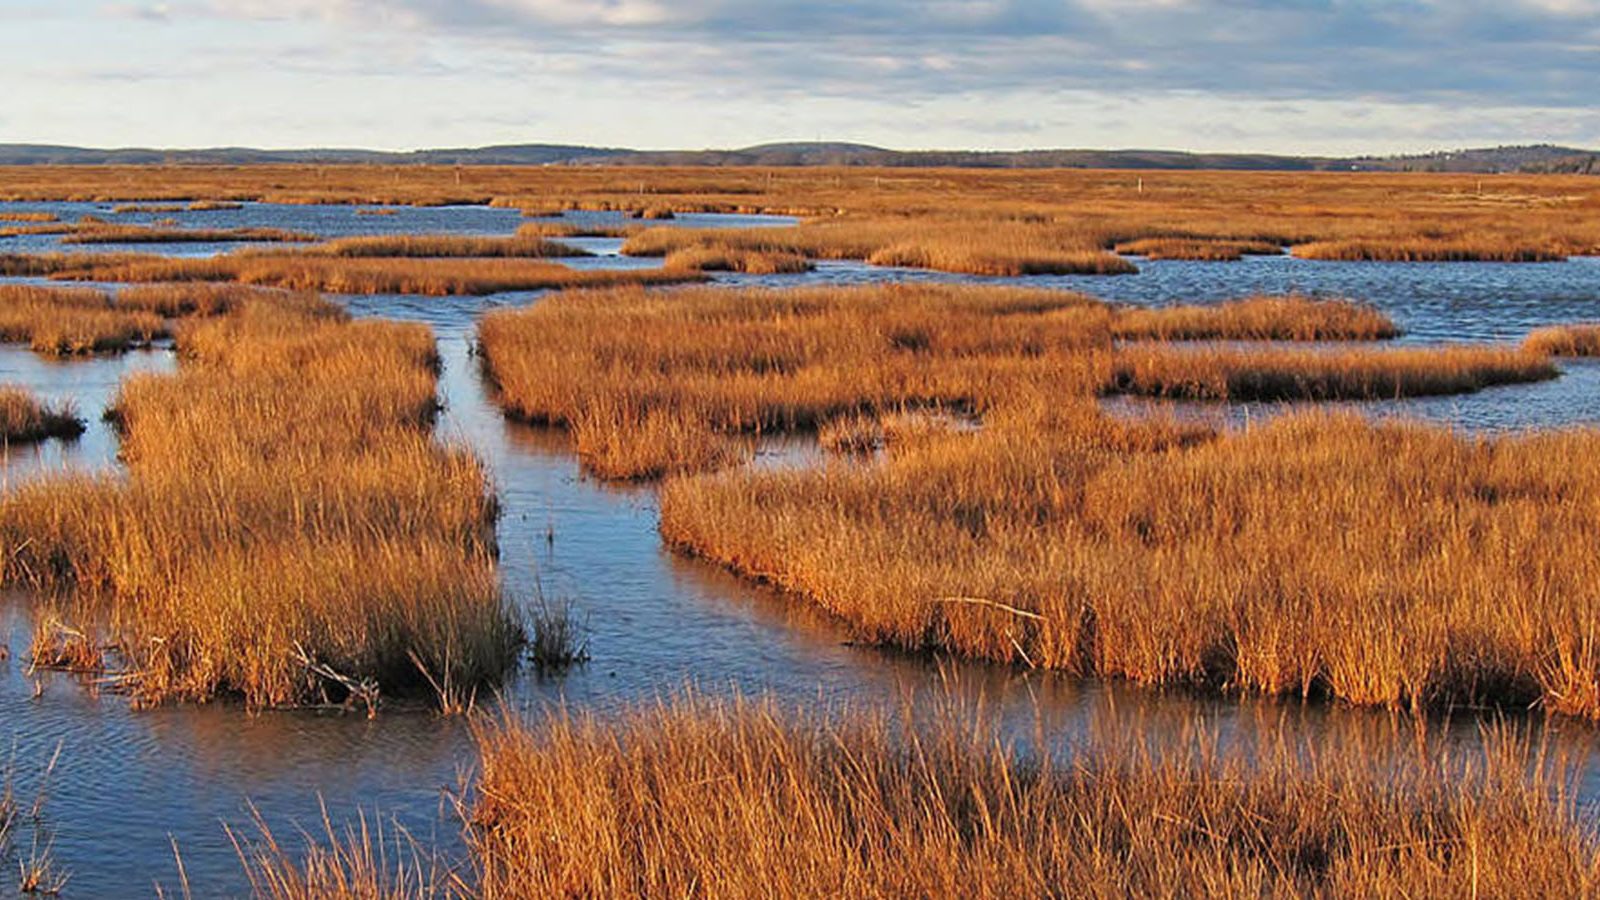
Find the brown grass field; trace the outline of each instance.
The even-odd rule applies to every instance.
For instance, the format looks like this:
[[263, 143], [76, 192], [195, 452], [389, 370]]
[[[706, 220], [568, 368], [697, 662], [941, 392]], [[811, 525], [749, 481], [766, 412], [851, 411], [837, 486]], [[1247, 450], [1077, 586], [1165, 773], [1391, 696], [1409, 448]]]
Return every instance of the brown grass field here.
[[452, 870], [378, 831], [327, 829], [301, 858], [266, 830], [239, 845], [255, 894], [277, 900], [317, 897], [810, 897], [1221, 896], [1244, 897], [1581, 897], [1600, 889], [1600, 860], [1592, 827], [1571, 801], [1568, 763], [1507, 728], [1489, 730], [1482, 754], [1433, 754], [1407, 744], [1403, 728], [1329, 746], [1304, 745], [1280, 735], [1251, 750], [1221, 747], [1214, 733], [1192, 727], [1168, 741], [1151, 740], [1134, 716], [1108, 714], [1079, 748], [1058, 757], [1027, 756], [952, 713], [925, 714], [914, 725], [872, 712], [793, 712], [768, 701], [709, 701], [690, 696], [628, 711], [617, 722], [557, 713], [480, 728], [481, 767], [465, 833], [471, 856], [466, 870]]
[[[78, 633], [98, 636], [120, 686], [142, 703], [234, 696], [257, 708], [434, 692], [433, 682], [463, 693], [496, 684], [516, 660], [521, 631], [497, 584], [493, 559], [496, 504], [485, 471], [471, 452], [432, 441], [436, 349], [426, 327], [377, 321], [350, 324], [336, 307], [313, 298], [280, 297], [239, 304], [223, 317], [186, 321], [177, 334], [183, 364], [178, 375], [140, 376], [126, 381], [115, 407], [128, 477], [50, 476], [12, 488], [0, 501], [0, 538], [6, 583], [37, 590], [74, 589], [55, 613]], [[45, 634], [34, 651], [49, 661], [53, 635]]]
[[7, 444], [27, 443], [53, 438], [73, 439], [82, 434], [85, 429], [85, 424], [70, 404], [54, 405], [43, 403], [26, 389], [10, 385], [0, 385], [0, 440]]
[[1589, 357], [1600, 356], [1600, 323], [1581, 323], [1540, 329], [1531, 333], [1524, 342], [1524, 347], [1531, 351], [1557, 357]]
[[634, 289], [561, 293], [526, 309], [491, 312], [479, 326], [485, 366], [511, 416], [570, 428], [584, 466], [605, 478], [635, 478], [721, 467], [749, 449], [740, 436], [769, 432], [818, 429], [841, 417], [928, 408], [984, 413], [1046, 394], [1070, 401], [1106, 393], [1235, 400], [1330, 400], [1459, 393], [1497, 384], [1555, 377], [1548, 358], [1532, 352], [1493, 348], [1298, 350], [1135, 341], [1170, 335], [1229, 340], [1287, 336], [1323, 340], [1364, 340], [1395, 333], [1394, 324], [1364, 305], [1299, 298], [1254, 298], [1210, 308], [1126, 309], [1072, 293], [974, 286], [897, 286], [778, 291], [707, 288], [654, 294]]

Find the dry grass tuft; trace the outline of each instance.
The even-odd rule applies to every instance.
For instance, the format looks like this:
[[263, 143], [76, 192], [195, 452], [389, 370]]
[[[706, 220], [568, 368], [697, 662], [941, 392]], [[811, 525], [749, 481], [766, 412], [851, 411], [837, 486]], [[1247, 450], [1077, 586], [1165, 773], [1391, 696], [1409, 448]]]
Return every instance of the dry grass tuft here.
[[1544, 355], [1524, 350], [1477, 347], [1417, 348], [1376, 350], [1242, 349], [1227, 347], [1198, 347], [1130, 346], [1119, 351], [1108, 388], [1111, 392], [1180, 399], [1245, 402], [1371, 400], [1470, 393], [1495, 385], [1523, 383], [1556, 378], [1560, 373]]
[[1600, 323], [1563, 325], [1539, 329], [1528, 335], [1523, 344], [1523, 348], [1531, 352], [1560, 357], [1587, 357], [1600, 356]]
[[1120, 307], [1112, 327], [1116, 338], [1135, 340], [1189, 341], [1195, 340], [1306, 341], [1385, 340], [1399, 336], [1400, 330], [1388, 316], [1369, 306], [1345, 300], [1324, 300], [1296, 295], [1251, 297], [1222, 304], [1154, 308]]
[[74, 439], [85, 431], [85, 424], [72, 404], [51, 405], [43, 403], [24, 388], [0, 384], [0, 442], [11, 444], [33, 442], [53, 438]]
[[674, 251], [666, 255], [663, 266], [668, 269], [685, 269], [693, 271], [724, 271], [758, 275], [793, 274], [810, 271], [815, 267], [811, 261], [799, 255], [727, 248], [702, 247]]
[[502, 292], [622, 284], [672, 284], [704, 280], [704, 276], [694, 272], [651, 270], [575, 270], [561, 265], [532, 259], [422, 258], [336, 258], [311, 250], [301, 253], [238, 253], [201, 259], [180, 259], [138, 255], [73, 259], [60, 256], [0, 256], [0, 274], [43, 274], [57, 279], [114, 282], [171, 282], [194, 281], [233, 282], [298, 291], [361, 294], [479, 295]]
[[860, 259], [875, 265], [914, 267], [992, 276], [1012, 276], [1046, 274], [1122, 274], [1138, 271], [1131, 263], [1106, 251], [1091, 237], [1054, 226], [1012, 222], [975, 229], [957, 220], [870, 220], [842, 219], [811, 221], [795, 227], [703, 230], [672, 228], [649, 229], [629, 237], [622, 249], [627, 255], [664, 256], [679, 250], [736, 250], [793, 255], [814, 259]]
[[524, 257], [529, 258], [578, 257], [591, 255], [587, 251], [547, 239], [536, 231], [523, 228], [511, 237], [485, 237], [442, 235], [408, 235], [352, 237], [335, 240], [316, 248], [330, 255], [341, 257]]
[[1281, 255], [1284, 247], [1275, 243], [1264, 241], [1238, 241], [1166, 237], [1155, 237], [1117, 243], [1115, 250], [1118, 254], [1141, 256], [1152, 260], [1169, 259], [1207, 261], [1236, 261], [1247, 255]]
[[272, 228], [196, 229], [152, 227], [132, 225], [107, 225], [95, 223], [79, 227], [61, 239], [64, 244], [129, 244], [262, 242], [268, 243], [309, 242], [316, 240], [315, 235]]
[[1296, 245], [1291, 248], [1293, 255], [1302, 259], [1333, 261], [1421, 262], [1496, 262], [1519, 263], [1558, 262], [1567, 259], [1567, 253], [1538, 246], [1475, 239], [1439, 240], [1422, 238], [1387, 241], [1354, 240], [1315, 242]]

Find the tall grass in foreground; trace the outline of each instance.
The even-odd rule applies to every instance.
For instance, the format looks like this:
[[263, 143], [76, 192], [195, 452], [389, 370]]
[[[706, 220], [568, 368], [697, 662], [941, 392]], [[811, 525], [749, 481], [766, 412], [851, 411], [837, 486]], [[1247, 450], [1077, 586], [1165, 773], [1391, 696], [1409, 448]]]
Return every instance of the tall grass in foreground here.
[[143, 703], [235, 696], [256, 707], [344, 701], [383, 694], [428, 693], [430, 682], [474, 689], [497, 683], [515, 659], [521, 631], [498, 590], [493, 563], [496, 505], [483, 467], [469, 451], [433, 442], [435, 345], [426, 327], [385, 322], [347, 322], [337, 306], [289, 299], [251, 301], [218, 318], [188, 321], [177, 336], [183, 364], [177, 375], [145, 375], [126, 380], [114, 407], [128, 477], [61, 476], [28, 482], [0, 499], [0, 541], [6, 583], [41, 589], [77, 589], [56, 613], [81, 633], [101, 635], [125, 670], [121, 684]]
[[891, 445], [888, 459], [874, 467], [838, 462], [812, 472], [740, 471], [668, 482], [662, 496], [661, 533], [674, 546], [774, 584], [839, 616], [869, 642], [1160, 685], [1186, 684], [1212, 690], [1334, 698], [1356, 704], [1424, 708], [1464, 704], [1541, 705], [1546, 711], [1600, 719], [1600, 555], [1600, 474], [1587, 462], [1600, 452], [1600, 436], [1591, 431], [1474, 439], [1424, 425], [1370, 423], [1358, 417], [1302, 412], [1250, 430], [1195, 442], [1171, 424], [1118, 422], [1086, 407], [1075, 411], [1043, 395], [1033, 410], [998, 418], [979, 434], [944, 433]]
[[1524, 348], [1530, 351], [1558, 357], [1589, 357], [1600, 356], [1600, 323], [1563, 325], [1538, 329], [1528, 335], [1523, 344]]
[[54, 438], [72, 439], [80, 436], [85, 431], [85, 424], [71, 403], [56, 405], [43, 403], [25, 388], [0, 384], [0, 441], [7, 443], [25, 443]]
[[559, 713], [488, 727], [479, 736], [482, 765], [467, 831], [472, 876], [444, 872], [420, 852], [394, 854], [366, 827], [312, 841], [306, 862], [297, 864], [271, 838], [251, 843], [242, 854], [259, 895], [282, 900], [315, 896], [640, 897], [1014, 897], [1018, 896], [1495, 897], [1585, 896], [1600, 888], [1600, 860], [1592, 829], [1571, 802], [1565, 764], [1507, 729], [1491, 729], [1482, 753], [1436, 756], [1391, 734], [1318, 747], [1275, 733], [1257, 747], [1220, 746], [1216, 735], [1194, 726], [1170, 739], [1148, 737], [1127, 717], [1109, 716], [1082, 745], [1054, 757], [1021, 751], [991, 736], [986, 722], [967, 723], [948, 713], [895, 722], [880, 713], [797, 713], [763, 701], [712, 701], [688, 697], [628, 711], [617, 722]]

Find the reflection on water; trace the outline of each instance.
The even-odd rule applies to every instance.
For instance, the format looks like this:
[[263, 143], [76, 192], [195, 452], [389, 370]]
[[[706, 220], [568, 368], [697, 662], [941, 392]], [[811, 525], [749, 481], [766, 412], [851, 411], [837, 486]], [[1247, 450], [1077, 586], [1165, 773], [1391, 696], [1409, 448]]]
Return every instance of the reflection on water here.
[[[989, 666], [958, 665], [849, 644], [848, 635], [810, 607], [665, 550], [658, 537], [656, 496], [650, 487], [605, 485], [582, 477], [565, 433], [506, 422], [491, 401], [472, 354], [473, 323], [485, 309], [536, 302], [536, 293], [479, 298], [344, 297], [354, 314], [418, 320], [436, 328], [443, 358], [441, 435], [471, 444], [490, 465], [504, 504], [500, 533], [504, 581], [515, 597], [529, 597], [536, 588], [572, 597], [589, 623], [591, 662], [561, 679], [522, 677], [509, 689], [508, 702], [527, 709], [556, 703], [604, 712], [692, 685], [704, 692], [772, 693], [798, 704], [921, 705], [948, 685], [965, 697], [984, 696], [1010, 734], [1067, 745], [1107, 722], [1157, 735], [1179, 735], [1198, 720], [1235, 743], [1284, 730], [1318, 744], [1389, 734], [1403, 745], [1410, 729], [1388, 714], [1290, 702], [1193, 696]], [[388, 709], [377, 718], [305, 713], [248, 714], [227, 704], [132, 712], [121, 699], [60, 676], [29, 676], [23, 660], [35, 601], [11, 595], [0, 600], [0, 636], [12, 653], [0, 666], [0, 746], [15, 741], [22, 765], [42, 765], [59, 742], [63, 755], [48, 807], [59, 831], [56, 853], [73, 874], [72, 895], [89, 898], [144, 892], [157, 880], [176, 886], [169, 836], [178, 842], [190, 875], [204, 896], [243, 888], [235, 856], [218, 822], [243, 823], [253, 802], [271, 823], [316, 825], [321, 797], [338, 820], [361, 808], [397, 816], [418, 839], [459, 847], [444, 793], [458, 786], [474, 755], [463, 723], [416, 709]], [[1143, 263], [1140, 276], [1037, 280], [1131, 302], [1214, 299], [1291, 288], [1368, 298], [1399, 318], [1413, 339], [1514, 339], [1537, 323], [1600, 316], [1600, 266], [1589, 260], [1549, 266], [1373, 266], [1274, 259], [1230, 264]], [[92, 428], [78, 444], [15, 449], [6, 461], [5, 478], [33, 477], [42, 468], [109, 467], [115, 456], [115, 437], [96, 420], [122, 377], [136, 371], [170, 371], [171, 352], [52, 363], [17, 347], [0, 347], [0, 380], [27, 384], [49, 399], [75, 398]], [[1378, 407], [1482, 428], [1600, 421], [1600, 364], [1572, 363], [1560, 381]], [[519, 222], [516, 212], [474, 208], [402, 210], [395, 216], [357, 217], [351, 207], [251, 208], [241, 212], [181, 214], [180, 219], [209, 226], [274, 225], [326, 234], [423, 231], [508, 234]], [[789, 284], [960, 277], [826, 263], [813, 275], [774, 279], [729, 276], [728, 281]], [[756, 447], [758, 465], [804, 465], [820, 453], [811, 441], [765, 439]], [[1475, 723], [1436, 724], [1432, 740], [1469, 749], [1479, 740]], [[1595, 740], [1590, 726], [1562, 721], [1551, 728], [1554, 738], [1581, 751]], [[1264, 411], [1195, 406], [1191, 413], [1234, 418]], [[1600, 781], [1589, 771], [1583, 796], [1600, 798]]]

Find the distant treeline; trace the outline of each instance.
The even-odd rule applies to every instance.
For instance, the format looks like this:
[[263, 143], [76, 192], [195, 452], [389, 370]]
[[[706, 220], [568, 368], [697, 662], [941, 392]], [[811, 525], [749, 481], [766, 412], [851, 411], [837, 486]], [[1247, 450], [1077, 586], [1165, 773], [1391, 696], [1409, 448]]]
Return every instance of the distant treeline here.
[[182, 149], [97, 149], [35, 144], [0, 144], [0, 165], [325, 164], [747, 166], [828, 166], [1133, 169], [1174, 170], [1498, 172], [1600, 174], [1600, 152], [1545, 144], [1443, 151], [1417, 155], [1337, 157], [1143, 150], [902, 151], [849, 143], [808, 142], [761, 145], [742, 149], [646, 151], [571, 145], [534, 144], [395, 152], [354, 149], [267, 150], [247, 148]]

